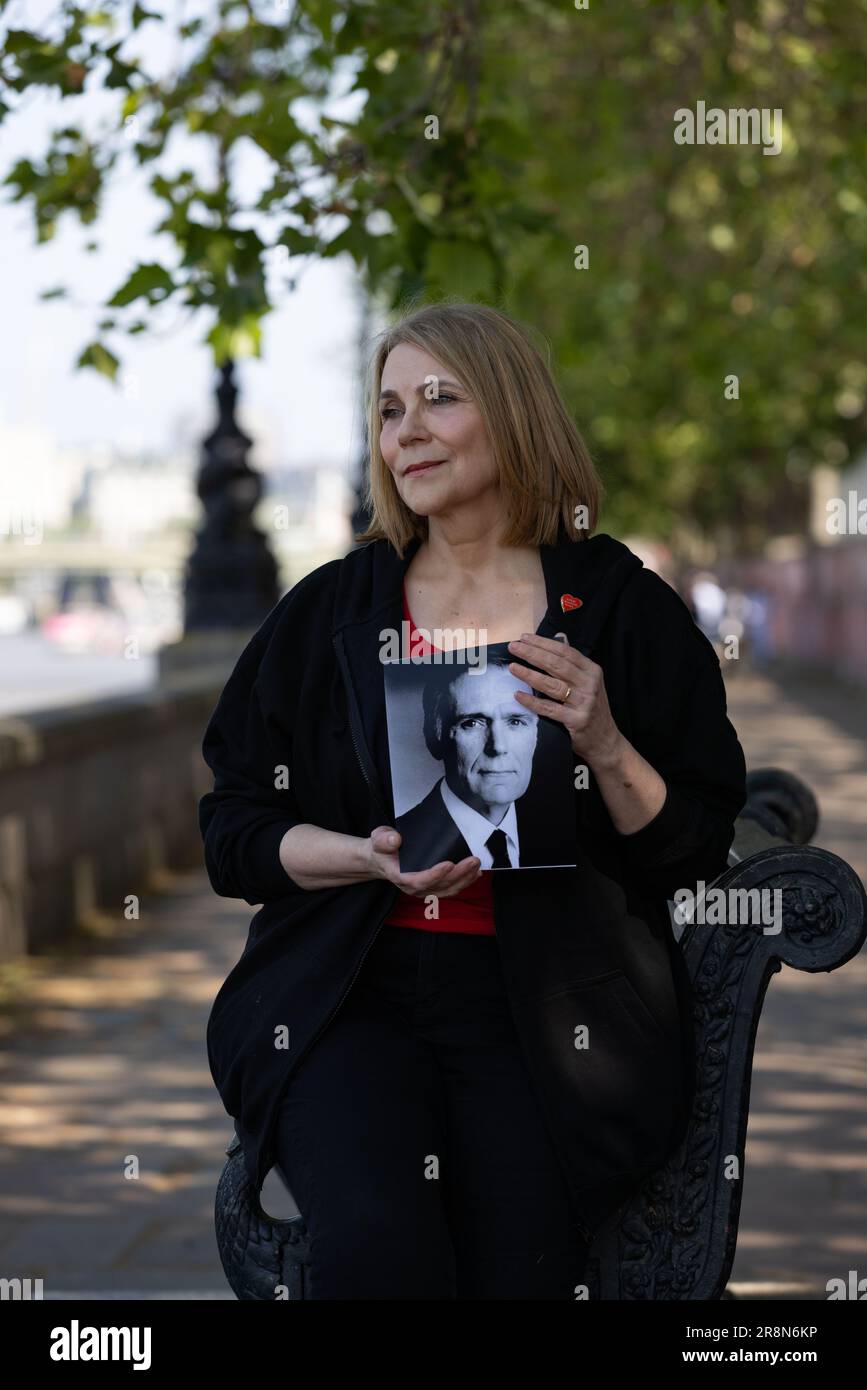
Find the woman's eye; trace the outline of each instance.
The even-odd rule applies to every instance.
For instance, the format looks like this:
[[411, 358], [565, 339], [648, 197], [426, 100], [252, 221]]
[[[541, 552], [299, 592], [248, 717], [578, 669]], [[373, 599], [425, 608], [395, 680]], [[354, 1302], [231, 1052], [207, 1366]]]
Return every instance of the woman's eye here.
[[[455, 401], [456, 397], [448, 393], [441, 393], [437, 396], [431, 398], [431, 403], [436, 404], [443, 401]], [[381, 419], [384, 420], [397, 413], [396, 408], [389, 408], [381, 411]]]

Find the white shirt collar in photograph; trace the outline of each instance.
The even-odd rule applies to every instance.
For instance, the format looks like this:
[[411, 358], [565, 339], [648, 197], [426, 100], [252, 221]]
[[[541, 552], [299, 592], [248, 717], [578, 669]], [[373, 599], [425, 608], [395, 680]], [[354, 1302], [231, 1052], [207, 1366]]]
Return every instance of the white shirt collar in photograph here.
[[520, 868], [520, 857], [515, 802], [510, 803], [508, 811], [499, 825], [495, 825], [458, 797], [443, 778], [439, 785], [443, 802], [466, 842], [472, 855], [479, 858], [482, 869], [491, 869], [493, 859], [492, 853], [485, 843], [496, 828], [502, 830], [506, 834], [508, 856], [512, 868]]

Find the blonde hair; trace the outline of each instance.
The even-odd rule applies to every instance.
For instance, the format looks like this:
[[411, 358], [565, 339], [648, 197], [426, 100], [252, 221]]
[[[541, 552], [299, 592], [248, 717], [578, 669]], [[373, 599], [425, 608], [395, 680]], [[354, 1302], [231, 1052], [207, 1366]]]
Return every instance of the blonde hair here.
[[[579, 430], [571, 418], [550, 369], [550, 347], [545, 343], [545, 358], [526, 327], [500, 311], [484, 304], [445, 301], [415, 309], [380, 334], [369, 364], [367, 387], [368, 432], [370, 463], [364, 499], [372, 522], [356, 541], [388, 540], [401, 556], [412, 537], [427, 537], [427, 519], [412, 512], [401, 498], [380, 450], [379, 395], [384, 364], [391, 350], [401, 342], [417, 346], [454, 371], [472, 397], [482, 417], [498, 470], [505, 511], [504, 545], [555, 545], [564, 530], [574, 539], [586, 539], [595, 528], [604, 489]], [[576, 507], [587, 507], [586, 526], [576, 528]]]

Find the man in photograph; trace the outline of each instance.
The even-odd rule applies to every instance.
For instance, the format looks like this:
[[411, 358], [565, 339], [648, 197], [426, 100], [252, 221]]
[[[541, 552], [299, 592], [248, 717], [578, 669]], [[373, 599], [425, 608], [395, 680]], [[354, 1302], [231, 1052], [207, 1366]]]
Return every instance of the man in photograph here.
[[534, 841], [533, 828], [524, 823], [519, 804], [530, 783], [538, 735], [538, 716], [514, 700], [515, 690], [527, 688], [509, 672], [507, 661], [490, 661], [484, 670], [451, 671], [435, 666], [423, 692], [423, 733], [429, 753], [443, 764], [444, 775], [420, 802], [395, 820], [402, 837], [400, 860], [404, 873], [425, 869], [442, 860], [457, 862], [471, 855], [478, 856], [482, 869], [516, 868], [547, 863], [543, 846]]

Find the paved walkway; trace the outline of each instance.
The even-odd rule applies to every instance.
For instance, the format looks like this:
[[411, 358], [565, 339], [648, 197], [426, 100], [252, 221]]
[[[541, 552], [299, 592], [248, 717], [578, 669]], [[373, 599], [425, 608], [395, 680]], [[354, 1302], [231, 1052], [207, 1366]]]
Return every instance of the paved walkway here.
[[[0, 1130], [8, 1141], [0, 1150], [0, 1277], [43, 1277], [46, 1298], [63, 1295], [231, 1298], [215, 1251], [213, 1197], [231, 1127], [210, 1081], [203, 1037], [211, 1000], [242, 947], [252, 909], [214, 896], [203, 874], [170, 877], [143, 905], [139, 923], [97, 922], [88, 936], [47, 955], [0, 970]], [[864, 953], [833, 976], [807, 976], [785, 969], [771, 981], [757, 1042], [740, 1235], [731, 1288], [742, 1297], [824, 1298], [826, 1279], [867, 1267], [867, 958]], [[741, 670], [729, 680], [729, 708], [751, 766], [778, 765], [802, 774], [819, 796], [823, 821], [815, 841], [845, 858], [867, 877], [867, 700], [821, 685], [787, 680], [783, 686]], [[278, 1182], [268, 1179], [263, 1196], [275, 1216], [294, 1210]], [[138, 1162], [138, 1177], [126, 1177], [132, 1155]]]
[[[769, 985], [756, 1041], [739, 1240], [729, 1287], [742, 1296], [825, 1298], [827, 1279], [867, 1274], [867, 955], [864, 951], [835, 973], [809, 975], [784, 966]], [[738, 672], [728, 683], [729, 710], [745, 751], [748, 767], [779, 766], [797, 773], [813, 788], [819, 802], [820, 823], [813, 843], [843, 857], [867, 882], [867, 698], [822, 681], [783, 676], [774, 682]]]
[[[214, 896], [202, 874], [179, 877], [143, 905], [139, 923], [123, 923], [129, 934], [111, 939], [113, 924], [105, 924], [107, 939], [96, 936], [28, 964], [25, 1007], [2, 1012], [4, 1035], [0, 1049], [0, 1132], [11, 1140], [0, 1152], [0, 1274], [43, 1277], [46, 1298], [61, 1291], [173, 1291], [233, 1297], [224, 1278], [214, 1242], [213, 1194], [233, 1127], [212, 1085], [203, 1038], [210, 1002], [241, 949], [251, 909]], [[138, 1178], [125, 1177], [130, 1155], [138, 1159]]]

